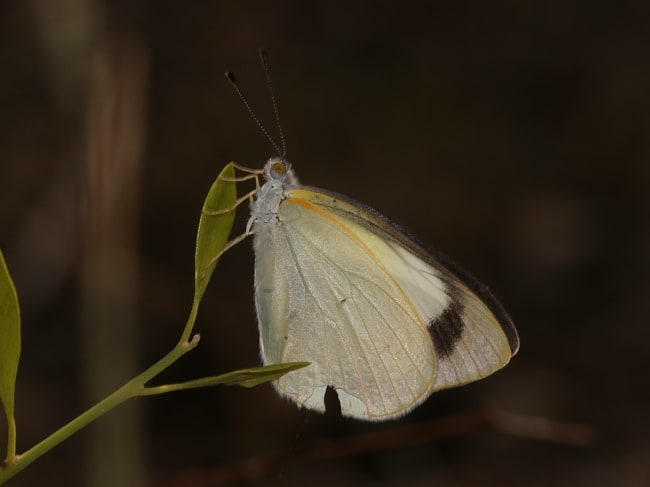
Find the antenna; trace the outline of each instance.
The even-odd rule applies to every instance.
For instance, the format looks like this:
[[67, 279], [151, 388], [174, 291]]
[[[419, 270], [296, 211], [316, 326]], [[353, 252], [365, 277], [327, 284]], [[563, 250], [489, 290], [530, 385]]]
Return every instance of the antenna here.
[[282, 150], [263, 125], [256, 115], [246, 97], [239, 86], [237, 80], [232, 72], [228, 70], [225, 71], [225, 77], [231, 85], [242, 101], [253, 120], [272, 145], [282, 160], [286, 159], [286, 147], [284, 135], [280, 122], [279, 113], [276, 100], [272, 86], [270, 73], [269, 56], [266, 50], [260, 48], [260, 57], [264, 70], [269, 91], [271, 98], [276, 123], [279, 131]]
[[283, 160], [286, 159], [286, 146], [284, 134], [280, 119], [278, 107], [272, 84], [272, 80], [270, 70], [270, 61], [268, 51], [262, 48], [259, 51], [261, 61], [263, 66], [268, 88], [272, 103], [272, 105], [276, 123], [279, 133], [282, 150], [281, 156]]

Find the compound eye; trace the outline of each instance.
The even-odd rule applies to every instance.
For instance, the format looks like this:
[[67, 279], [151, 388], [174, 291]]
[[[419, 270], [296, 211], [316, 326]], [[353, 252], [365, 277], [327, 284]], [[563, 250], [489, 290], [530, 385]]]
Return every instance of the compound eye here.
[[271, 177], [275, 179], [279, 179], [281, 178], [286, 174], [287, 168], [285, 163], [281, 161], [280, 161], [273, 163], [270, 168]]

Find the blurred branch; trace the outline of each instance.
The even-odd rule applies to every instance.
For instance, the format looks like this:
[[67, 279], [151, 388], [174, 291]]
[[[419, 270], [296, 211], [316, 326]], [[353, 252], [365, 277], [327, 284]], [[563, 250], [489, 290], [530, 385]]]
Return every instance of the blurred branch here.
[[518, 437], [564, 444], [572, 446], [587, 446], [595, 440], [595, 433], [592, 427], [578, 423], [560, 422], [541, 417], [535, 417], [516, 414], [497, 409], [490, 409], [490, 422], [493, 429], [502, 433]]
[[331, 440], [327, 439], [314, 443], [295, 453], [278, 453], [255, 456], [237, 463], [209, 469], [190, 471], [168, 482], [161, 482], [160, 487], [213, 487], [229, 485], [240, 482], [260, 480], [287, 468], [320, 461], [345, 460], [362, 456], [423, 445], [444, 439], [453, 438], [482, 430], [489, 430], [509, 435], [543, 441], [547, 441], [574, 446], [586, 446], [594, 440], [594, 431], [589, 425], [555, 421], [543, 418], [512, 414], [492, 406], [483, 406], [475, 409], [450, 415], [423, 423], [418, 423], [349, 438]]
[[[89, 95], [87, 123], [87, 156], [85, 161], [84, 188], [83, 263], [81, 271], [82, 341], [84, 392], [91, 403], [98, 401], [109, 390], [126, 378], [135, 375], [138, 369], [137, 328], [138, 274], [138, 222], [142, 156], [146, 135], [146, 110], [148, 71], [147, 54], [137, 39], [112, 37], [94, 54]], [[90, 465], [87, 483], [96, 487], [118, 485], [143, 485], [145, 474], [142, 446], [142, 423], [141, 404], [135, 403], [93, 426], [88, 452]]]

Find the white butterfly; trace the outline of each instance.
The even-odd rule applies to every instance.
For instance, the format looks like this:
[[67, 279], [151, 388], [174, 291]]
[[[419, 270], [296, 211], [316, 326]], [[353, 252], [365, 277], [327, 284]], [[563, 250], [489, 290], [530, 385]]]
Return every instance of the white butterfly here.
[[[329, 386], [336, 391], [343, 415], [366, 420], [385, 420], [406, 414], [435, 391], [468, 383], [487, 376], [506, 365], [519, 348], [517, 332], [508, 314], [486, 288], [438, 252], [426, 249], [391, 221], [366, 205], [330, 191], [299, 185], [285, 157], [284, 140], [281, 132], [282, 157], [269, 159], [263, 171], [266, 182], [253, 193], [252, 210], [246, 233], [234, 240], [232, 245], [251, 233], [254, 237], [255, 265], [255, 298], [259, 325], [261, 356], [265, 364], [306, 361], [312, 365], [288, 373], [273, 383], [278, 392], [304, 407], [320, 411], [325, 411], [325, 392]], [[231, 73], [225, 75], [242, 99], [253, 118], [274, 146], [279, 149], [254, 114]], [[261, 49], [260, 53], [270, 89], [268, 54]], [[274, 112], [280, 128], [277, 106], [271, 89]]]
[[261, 356], [265, 364], [308, 360], [312, 365], [285, 375], [273, 383], [279, 393], [308, 408], [323, 412], [325, 391], [329, 385], [337, 392], [343, 415], [365, 420], [384, 420], [405, 414], [437, 390], [460, 385], [485, 377], [507, 364], [518, 348], [518, 336], [510, 318], [489, 291], [438, 253], [427, 250], [388, 219], [369, 207], [333, 192], [300, 186], [287, 161], [275, 157], [267, 162], [264, 171], [266, 182], [255, 194], [249, 225], [254, 235], [255, 267], [255, 297], [260, 333]]

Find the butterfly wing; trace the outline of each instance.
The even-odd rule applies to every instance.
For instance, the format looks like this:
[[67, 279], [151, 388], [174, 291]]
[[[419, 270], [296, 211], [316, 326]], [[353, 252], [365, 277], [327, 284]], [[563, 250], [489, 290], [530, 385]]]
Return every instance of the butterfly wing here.
[[488, 375], [506, 364], [517, 347], [516, 331], [491, 295], [473, 290], [475, 283], [459, 277], [443, 259], [428, 252], [386, 219], [367, 207], [336, 194], [316, 189], [301, 188], [289, 190], [279, 209], [276, 220], [255, 227], [256, 275], [256, 295], [262, 355], [265, 364], [304, 360], [312, 362], [309, 367], [288, 374], [274, 383], [279, 392], [306, 407], [323, 411], [325, 389], [330, 385], [337, 391], [343, 414], [362, 419], [380, 420], [403, 415], [436, 390], [462, 384]]

